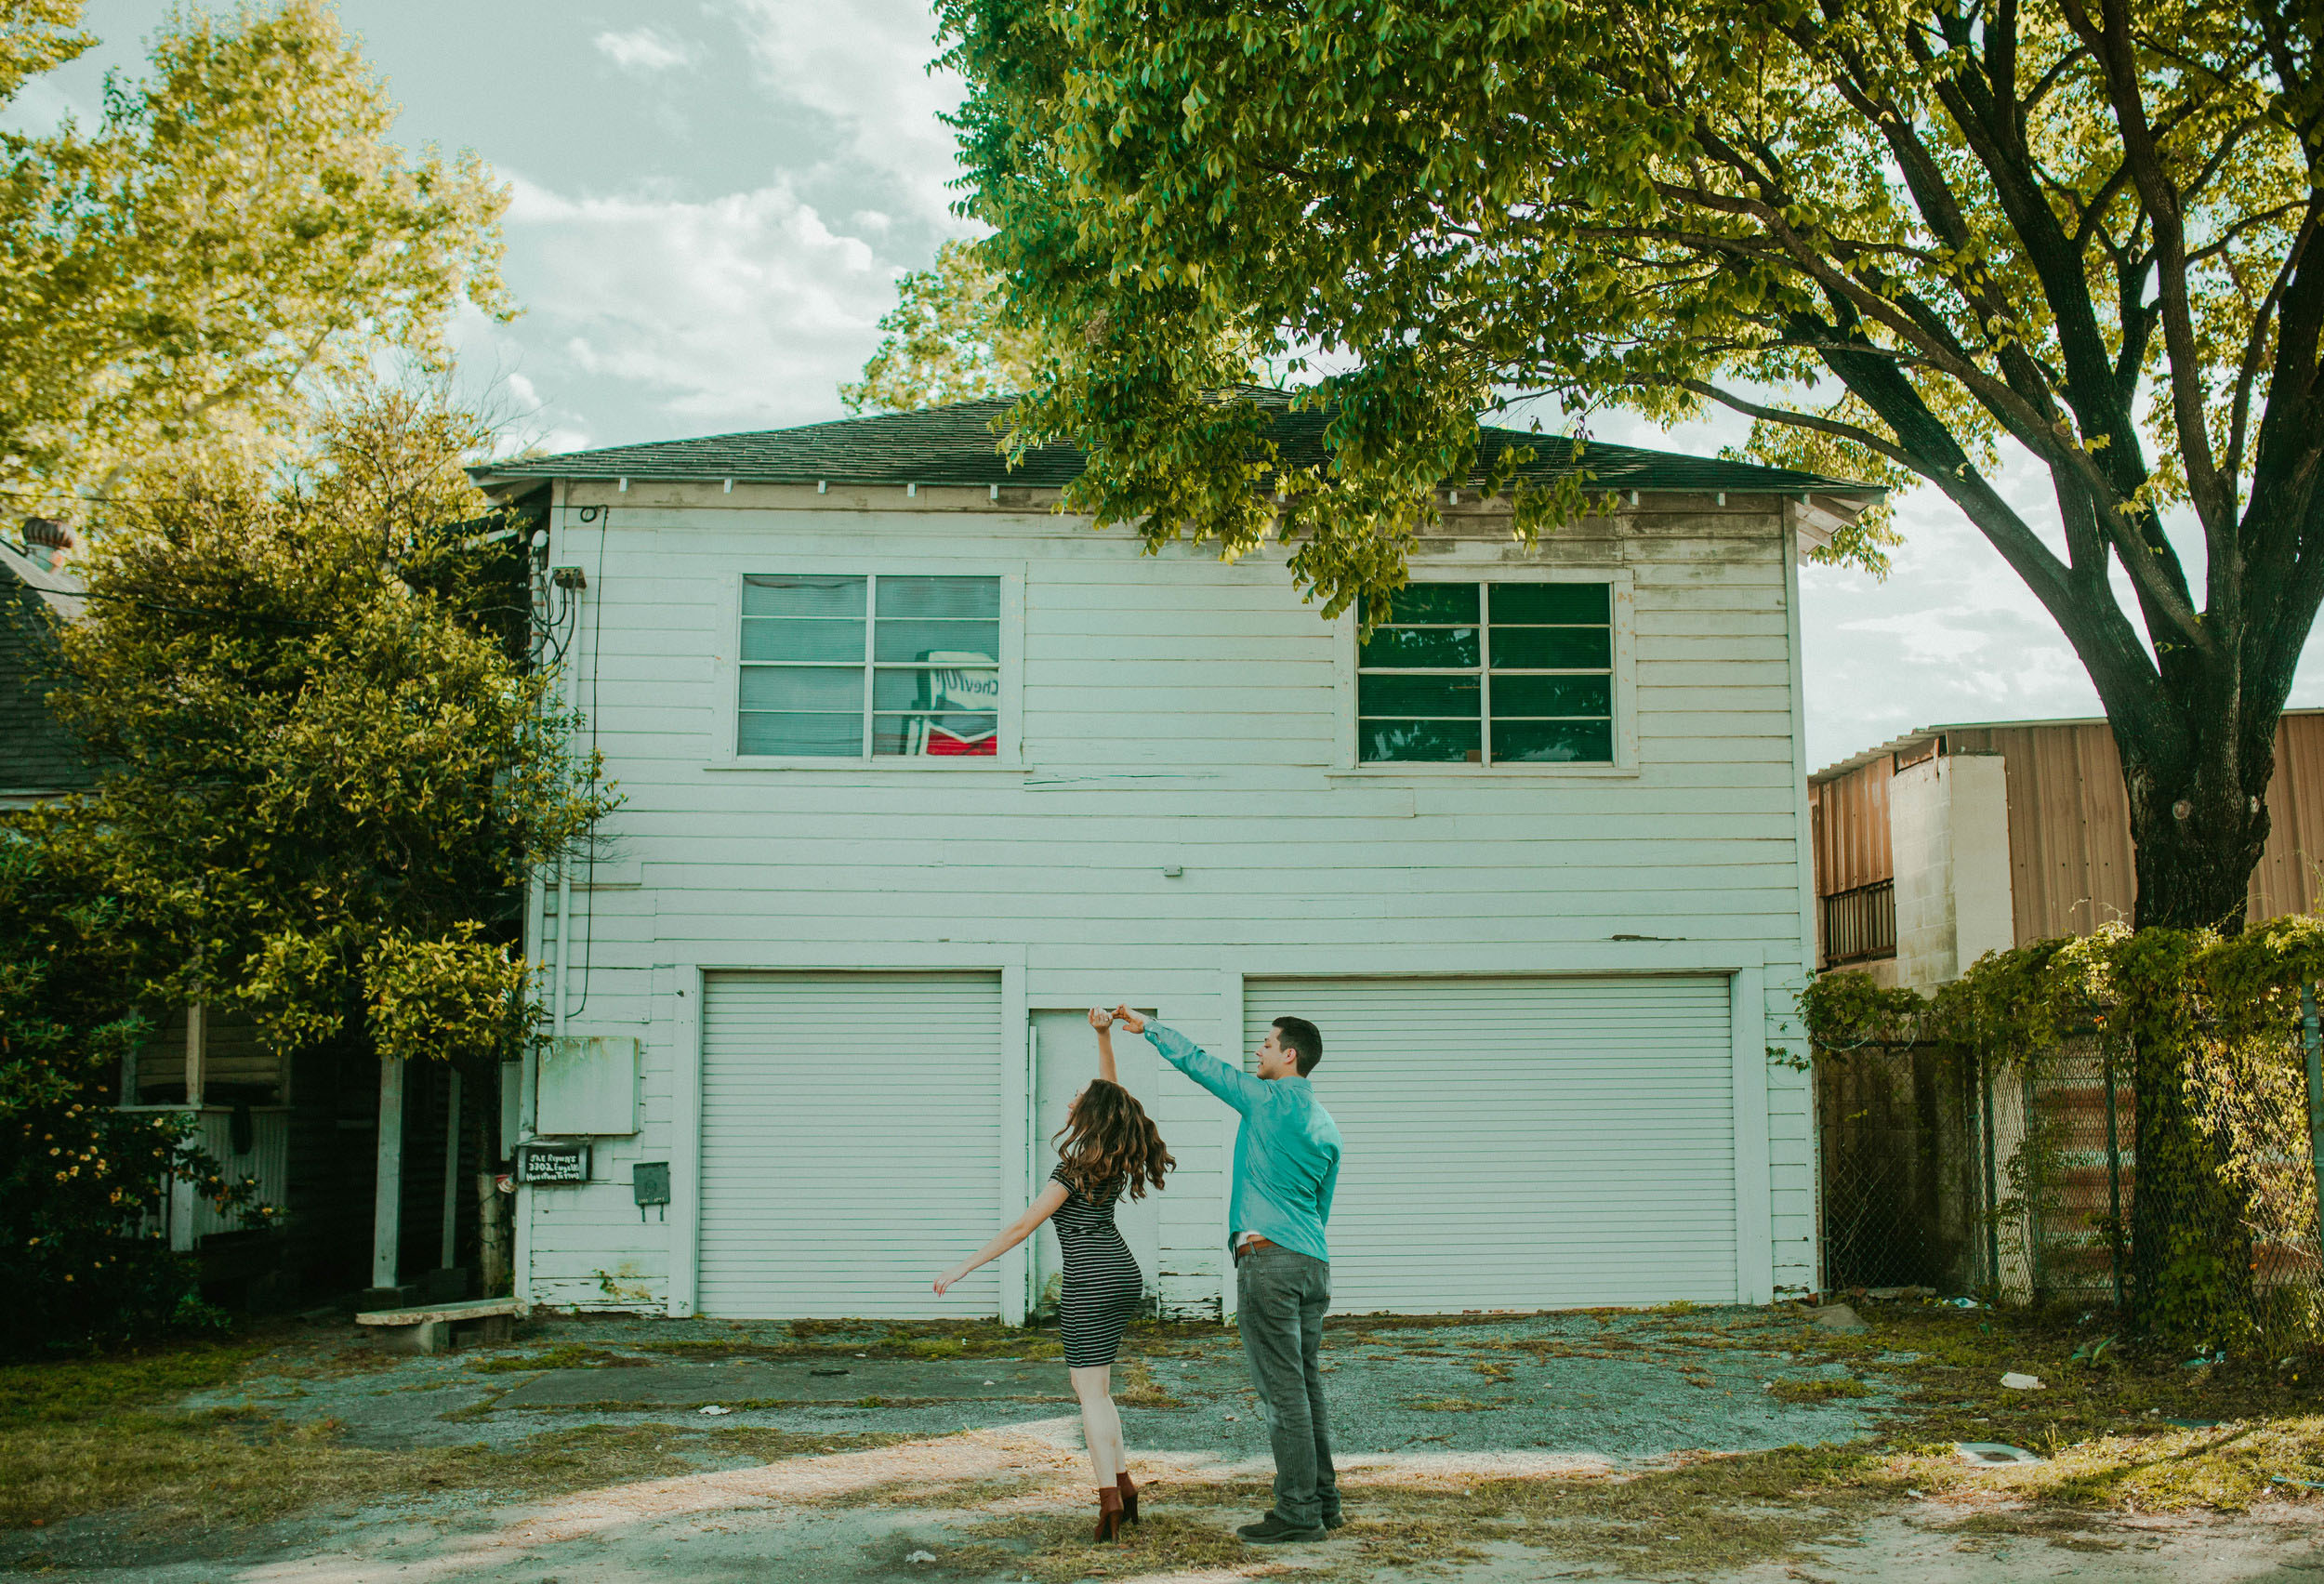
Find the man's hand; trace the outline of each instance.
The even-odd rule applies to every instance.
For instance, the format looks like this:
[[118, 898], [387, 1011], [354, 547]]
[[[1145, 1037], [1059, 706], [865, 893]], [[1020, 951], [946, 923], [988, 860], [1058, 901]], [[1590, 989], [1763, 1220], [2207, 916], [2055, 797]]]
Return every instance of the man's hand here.
[[1146, 1025], [1146, 1020], [1129, 1008], [1126, 1003], [1117, 1007], [1112, 1014], [1112, 1021], [1119, 1023], [1126, 1030], [1133, 1035], [1143, 1035]]
[[1102, 1033], [1109, 1031], [1115, 1020], [1115, 1015], [1099, 1008], [1091, 1008], [1087, 1015], [1093, 1029]]

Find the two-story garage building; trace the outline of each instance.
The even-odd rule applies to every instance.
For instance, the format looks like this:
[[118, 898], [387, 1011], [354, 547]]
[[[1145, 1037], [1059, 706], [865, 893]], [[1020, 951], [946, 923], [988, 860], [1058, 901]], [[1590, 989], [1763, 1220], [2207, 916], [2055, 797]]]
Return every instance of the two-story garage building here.
[[[1229, 562], [1183, 544], [1158, 554], [1052, 509], [1081, 458], [1057, 447], [1004, 467], [983, 404], [514, 462], [481, 471], [495, 496], [543, 508], [568, 695], [625, 800], [593, 857], [538, 888], [531, 932], [560, 1038], [523, 1077], [522, 1137], [591, 1142], [587, 1181], [520, 1190], [517, 1281], [534, 1301], [738, 1316], [1023, 1316], [1054, 1269], [1053, 1244], [1023, 1249], [936, 1300], [930, 1280], [1016, 1212], [1048, 1174], [1049, 1139], [1095, 1063], [1085, 1008], [1130, 1001], [1230, 1057], [1293, 1011], [1324, 1030], [1317, 1089], [1347, 1141], [1332, 1236], [1336, 1309], [1418, 1312], [1754, 1300], [1814, 1281], [1811, 1126], [1791, 1010], [1812, 942], [1797, 605], [1799, 552], [1877, 494], [1802, 473], [1599, 444], [1580, 458], [1616, 508], [1526, 546], [1512, 540], [1506, 505], [1453, 484], [1390, 622], [1369, 640], [1302, 601], [1276, 552]], [[1233, 1311], [1224, 1175], [1234, 1115], [1129, 1040], [1125, 1078], [1154, 1112], [1180, 1168], [1124, 1221], [1166, 1312]], [[1539, 447], [1538, 473], [1576, 467], [1565, 442], [1495, 432]], [[1296, 455], [1317, 420], [1285, 416], [1276, 431]]]

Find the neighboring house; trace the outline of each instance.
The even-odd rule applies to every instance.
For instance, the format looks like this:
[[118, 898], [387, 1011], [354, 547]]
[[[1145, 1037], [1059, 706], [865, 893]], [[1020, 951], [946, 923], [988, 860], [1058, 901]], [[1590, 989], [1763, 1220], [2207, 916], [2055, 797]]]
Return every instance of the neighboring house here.
[[[167, 1211], [172, 1246], [202, 1254], [205, 1284], [272, 1283], [279, 1297], [298, 1291], [337, 1293], [363, 1286], [368, 1278], [376, 1184], [372, 1145], [378, 1116], [376, 1063], [342, 1062], [330, 1050], [307, 1051], [294, 1059], [263, 1046], [249, 1020], [183, 1005], [151, 1009], [155, 1037], [125, 1061], [113, 1097], [124, 1109], [191, 1113], [199, 1143], [231, 1173], [257, 1179], [260, 1199], [284, 1211], [278, 1233], [241, 1229], [179, 1183]], [[97, 773], [45, 702], [55, 669], [55, 623], [77, 620], [88, 601], [64, 554], [73, 543], [68, 530], [35, 518], [25, 522], [20, 542], [0, 536], [0, 809], [86, 792]], [[438, 1263], [443, 1120], [443, 1079], [432, 1074], [413, 1087], [404, 1147], [413, 1166], [403, 1185], [403, 1224], [413, 1230], [403, 1268], [420, 1273]]]
[[0, 535], [0, 809], [25, 807], [87, 789], [95, 778], [75, 740], [49, 712], [45, 697], [53, 666], [55, 622], [74, 620], [86, 603], [83, 581], [63, 564], [63, 530], [36, 519], [26, 521], [22, 543]]
[[[2137, 889], [2127, 800], [2112, 731], [2102, 719], [1929, 726], [1854, 756], [1810, 777], [1809, 798], [1815, 822], [1819, 966], [1860, 966], [1883, 983], [1927, 989], [1956, 977], [1984, 954], [2131, 919]], [[2317, 867], [2324, 856], [2324, 710], [2286, 711], [2278, 728], [2276, 772], [2266, 799], [2272, 827], [2250, 887], [2251, 920], [2314, 911], [2324, 890]]]
[[[1459, 481], [1411, 560], [1412, 586], [1371, 644], [1300, 598], [1275, 545], [1226, 564], [1201, 546], [1162, 549], [1052, 509], [1082, 458], [1056, 446], [1003, 466], [985, 403], [513, 462], [477, 470], [496, 498], [545, 509], [568, 694], [623, 799], [594, 861], [539, 887], [529, 931], [559, 1038], [523, 1080], [520, 1129], [580, 1181], [520, 1189], [518, 1291], [539, 1302], [736, 1316], [1024, 1316], [1053, 1272], [1053, 1252], [1032, 1246], [934, 1299], [929, 1282], [1038, 1192], [1068, 1100], [1095, 1071], [1086, 1008], [1128, 999], [1232, 1060], [1286, 1012], [1314, 1018], [1327, 1044], [1315, 1084], [1347, 1143], [1331, 1224], [1337, 1310], [1429, 1312], [1769, 1299], [1816, 1282], [1807, 1081], [1767, 1053], [1798, 1041], [1792, 1009], [1812, 936], [1797, 613], [1798, 556], [1879, 493], [1797, 472], [1601, 444], [1583, 457], [1613, 511], [1519, 545], [1505, 507]], [[1165, 1313], [1232, 1312], [1224, 1188], [1235, 1116], [1128, 1038], [1123, 1069], [1178, 1157], [1168, 1189], [1125, 1210], [1129, 1237]], [[1537, 478], [1574, 466], [1566, 442], [1492, 430], [1488, 444], [1538, 444]], [[1276, 418], [1289, 455], [1314, 455], [1318, 417]]]

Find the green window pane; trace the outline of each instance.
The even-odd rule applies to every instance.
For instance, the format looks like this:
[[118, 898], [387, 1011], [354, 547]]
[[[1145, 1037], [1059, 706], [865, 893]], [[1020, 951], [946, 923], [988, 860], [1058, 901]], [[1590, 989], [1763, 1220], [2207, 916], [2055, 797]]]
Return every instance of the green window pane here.
[[1491, 618], [1494, 624], [1606, 625], [1610, 620], [1610, 586], [1603, 583], [1496, 583], [1490, 590]]
[[737, 751], [744, 755], [861, 758], [863, 749], [863, 720], [861, 715], [746, 711], [738, 714]]
[[862, 620], [812, 619], [769, 619], [746, 617], [742, 623], [742, 659], [746, 661], [812, 661], [862, 663], [864, 655], [864, 624]]
[[1430, 624], [1474, 624], [1480, 620], [1479, 587], [1474, 584], [1414, 583], [1393, 592], [1391, 598], [1390, 625]]
[[864, 674], [861, 668], [746, 667], [740, 671], [739, 706], [744, 710], [810, 711], [845, 711], [859, 717], [863, 709]]
[[1496, 625], [1491, 631], [1491, 664], [1495, 668], [1550, 669], [1607, 668], [1611, 666], [1610, 630], [1603, 627], [1506, 627]]
[[1477, 762], [1481, 757], [1481, 731], [1476, 720], [1361, 719], [1358, 728], [1359, 757], [1363, 762]]
[[1480, 645], [1476, 627], [1384, 627], [1377, 629], [1361, 647], [1359, 664], [1366, 667], [1474, 667], [1479, 664]]
[[1606, 716], [1611, 714], [1611, 678], [1606, 676], [1529, 676], [1497, 674], [1492, 679], [1492, 713], [1496, 720], [1517, 717]]
[[746, 577], [742, 612], [744, 616], [826, 617], [862, 617], [866, 612], [865, 577], [800, 576], [752, 574]]
[[945, 667], [883, 667], [875, 672], [874, 703], [875, 711], [958, 710], [986, 713], [997, 711], [999, 696], [999, 675], [997, 669]]
[[881, 576], [878, 586], [878, 613], [880, 617], [934, 618], [996, 621], [999, 615], [999, 579], [992, 577], [945, 576]]
[[883, 616], [876, 623], [875, 655], [878, 660], [917, 662], [943, 656], [973, 657], [988, 665], [997, 660], [998, 623], [990, 621], [901, 619]]
[[1611, 720], [1496, 720], [1493, 727], [1493, 750], [1496, 762], [1527, 762], [1610, 763], [1613, 758]]
[[1440, 717], [1475, 719], [1480, 712], [1479, 681], [1472, 676], [1420, 676], [1365, 673], [1358, 677], [1359, 717]]

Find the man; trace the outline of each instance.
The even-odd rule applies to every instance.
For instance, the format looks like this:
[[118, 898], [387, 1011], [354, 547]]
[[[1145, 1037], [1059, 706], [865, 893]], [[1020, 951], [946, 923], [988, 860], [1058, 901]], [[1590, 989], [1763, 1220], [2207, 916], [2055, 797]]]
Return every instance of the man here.
[[1206, 1053], [1176, 1031], [1143, 1019], [1125, 1006], [1114, 1015], [1131, 1033], [1143, 1033], [1166, 1061], [1241, 1113], [1235, 1152], [1229, 1229], [1239, 1294], [1238, 1323], [1253, 1384], [1264, 1407], [1276, 1470], [1274, 1507], [1261, 1521], [1236, 1530], [1247, 1542], [1271, 1544], [1320, 1539], [1342, 1523], [1318, 1366], [1322, 1322], [1330, 1294], [1326, 1231], [1341, 1153], [1340, 1136], [1330, 1115], [1316, 1101], [1308, 1077], [1322, 1057], [1321, 1035], [1310, 1021], [1278, 1017], [1258, 1050], [1255, 1077]]

